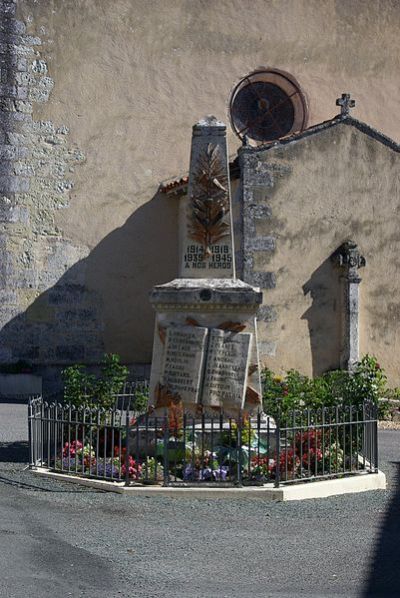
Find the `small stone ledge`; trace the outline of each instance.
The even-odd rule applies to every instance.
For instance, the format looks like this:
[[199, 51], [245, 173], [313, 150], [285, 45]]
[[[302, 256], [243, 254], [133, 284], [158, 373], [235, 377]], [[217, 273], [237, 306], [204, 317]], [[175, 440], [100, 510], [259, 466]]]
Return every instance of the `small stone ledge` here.
[[276, 247], [276, 241], [275, 237], [269, 236], [259, 236], [246, 240], [245, 251], [274, 251]]
[[154, 287], [150, 294], [150, 302], [154, 305], [189, 305], [205, 306], [210, 305], [227, 306], [225, 305], [257, 306], [262, 303], [262, 293], [259, 288], [256, 288], [238, 279], [185, 279], [176, 279], [163, 285], [159, 285]]
[[185, 487], [141, 486], [125, 486], [124, 483], [90, 479], [56, 473], [43, 469], [32, 469], [33, 474], [44, 476], [58, 480], [86, 486], [103, 491], [107, 491], [122, 494], [147, 497], [164, 496], [172, 498], [204, 498], [209, 499], [232, 498], [261, 498], [267, 501], [290, 501], [321, 498], [338, 495], [386, 489], [386, 475], [382, 472], [360, 474], [343, 478], [308, 482], [275, 488], [272, 483], [261, 486], [221, 488], [203, 487], [205, 488]]

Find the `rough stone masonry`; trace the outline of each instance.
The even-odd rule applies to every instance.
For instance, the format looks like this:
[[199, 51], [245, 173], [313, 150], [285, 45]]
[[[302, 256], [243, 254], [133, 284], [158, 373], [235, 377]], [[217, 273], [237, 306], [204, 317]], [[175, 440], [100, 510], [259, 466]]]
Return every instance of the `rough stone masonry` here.
[[101, 326], [97, 318], [96, 304], [99, 299], [85, 289], [83, 268], [70, 268], [87, 256], [88, 248], [75, 245], [64, 237], [55, 222], [55, 214], [69, 205], [75, 167], [85, 160], [83, 153], [68, 141], [68, 129], [60, 123], [33, 119], [33, 105], [47, 103], [54, 84], [40, 50], [41, 38], [26, 33], [26, 24], [16, 18], [17, 3], [12, 0], [0, 0], [0, 74], [0, 245], [1, 251], [0, 276], [0, 363], [11, 363], [21, 359], [37, 364], [60, 365], [78, 360], [97, 361], [102, 349]]

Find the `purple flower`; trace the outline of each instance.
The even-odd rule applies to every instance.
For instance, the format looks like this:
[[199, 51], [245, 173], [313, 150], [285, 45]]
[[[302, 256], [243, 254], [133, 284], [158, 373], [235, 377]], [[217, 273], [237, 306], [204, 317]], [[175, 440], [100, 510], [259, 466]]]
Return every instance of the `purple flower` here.
[[214, 477], [217, 480], [225, 481], [228, 474], [229, 468], [226, 466], [221, 466], [220, 468], [213, 471]]
[[199, 471], [199, 479], [205, 481], [213, 479], [213, 473], [211, 469], [212, 468], [205, 468]]
[[185, 469], [184, 474], [184, 481], [196, 480], [200, 480], [204, 481], [211, 480], [216, 480], [225, 481], [227, 477], [229, 469], [227, 466], [222, 466], [216, 469], [212, 469], [208, 467], [198, 470], [193, 468], [192, 465], [188, 465]]
[[62, 469], [70, 470], [81, 469], [81, 464], [79, 460], [78, 461], [74, 458], [63, 457], [62, 462]]
[[185, 481], [198, 479], [199, 475], [199, 474], [198, 470], [194, 469], [190, 464], [185, 468], [184, 472], [183, 477]]
[[118, 479], [120, 477], [119, 468], [113, 464], [109, 463], [103, 464], [105, 463], [100, 461], [96, 466], [92, 467], [91, 473], [99, 476], [109, 478], [113, 477]]

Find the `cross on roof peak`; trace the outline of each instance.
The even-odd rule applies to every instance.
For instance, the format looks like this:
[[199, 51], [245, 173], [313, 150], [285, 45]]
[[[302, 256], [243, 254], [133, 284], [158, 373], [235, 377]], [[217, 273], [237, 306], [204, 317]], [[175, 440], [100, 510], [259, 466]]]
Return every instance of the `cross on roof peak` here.
[[350, 108], [354, 108], [355, 106], [355, 100], [351, 99], [351, 95], [348, 93], [343, 93], [341, 97], [336, 100], [336, 105], [341, 107], [341, 116], [348, 116], [350, 113]]

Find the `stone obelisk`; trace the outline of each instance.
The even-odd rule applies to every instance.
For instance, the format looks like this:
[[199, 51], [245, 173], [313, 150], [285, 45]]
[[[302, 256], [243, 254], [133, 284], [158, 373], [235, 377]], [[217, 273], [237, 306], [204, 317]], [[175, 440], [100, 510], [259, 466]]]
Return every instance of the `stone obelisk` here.
[[212, 117], [206, 117], [193, 126], [188, 193], [181, 203], [180, 208], [180, 278], [223, 278], [236, 279], [235, 269], [233, 231], [226, 136], [226, 125]]
[[187, 410], [197, 413], [213, 413], [222, 411], [226, 416], [235, 416], [242, 408], [251, 413], [262, 406], [256, 324], [256, 314], [263, 297], [260, 290], [236, 279], [228, 162], [226, 140], [226, 127], [214, 117], [206, 117], [193, 126], [188, 195], [180, 203], [180, 277], [168, 283], [154, 287], [151, 293], [150, 300], [156, 312], [156, 317], [150, 387], [150, 404], [157, 410], [180, 402]]

